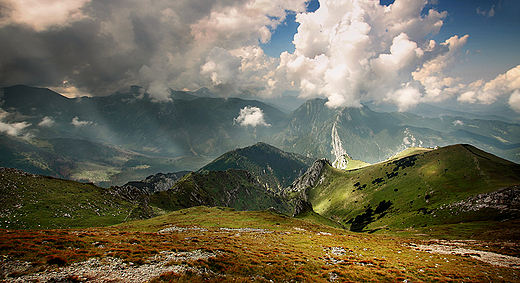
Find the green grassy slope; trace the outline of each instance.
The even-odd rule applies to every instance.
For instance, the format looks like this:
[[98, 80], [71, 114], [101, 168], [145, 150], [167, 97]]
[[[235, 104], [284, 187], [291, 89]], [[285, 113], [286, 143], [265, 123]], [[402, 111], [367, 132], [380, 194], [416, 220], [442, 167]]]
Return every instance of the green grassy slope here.
[[6, 168], [0, 168], [0, 228], [19, 229], [45, 229], [102, 226], [111, 225], [134, 219], [147, 218], [153, 216], [153, 212], [145, 203], [141, 202], [137, 195], [135, 199], [129, 199], [127, 195], [123, 197], [108, 190], [93, 185], [49, 177], [29, 174], [19, 170]]
[[367, 166], [371, 165], [371, 164], [360, 160], [356, 160], [352, 158], [347, 154], [344, 154], [339, 157], [332, 163], [333, 167], [344, 170], [352, 170], [361, 168]]
[[491, 220], [501, 216], [499, 211], [493, 209], [472, 211], [461, 213], [452, 213], [445, 206], [460, 201], [474, 195], [491, 192], [501, 188], [520, 184], [520, 165], [507, 161], [468, 145], [455, 145], [438, 149], [419, 152], [405, 152], [401, 158], [396, 157], [388, 161], [365, 167], [357, 170], [345, 171], [335, 169], [327, 165], [321, 175], [322, 181], [308, 192], [308, 197], [316, 212], [346, 224], [351, 224], [350, 229], [358, 231], [363, 231], [387, 227], [396, 228], [417, 227], [480, 220]]
[[234, 169], [230, 169], [225, 171], [211, 171], [205, 174], [191, 173], [185, 176], [175, 183], [174, 187], [169, 190], [156, 193], [150, 196], [150, 200], [151, 204], [168, 211], [172, 211], [184, 208], [203, 205], [210, 206], [222, 206], [234, 208], [238, 210], [262, 210], [272, 207], [281, 212], [292, 214], [292, 207], [281, 198], [266, 189], [247, 171]]

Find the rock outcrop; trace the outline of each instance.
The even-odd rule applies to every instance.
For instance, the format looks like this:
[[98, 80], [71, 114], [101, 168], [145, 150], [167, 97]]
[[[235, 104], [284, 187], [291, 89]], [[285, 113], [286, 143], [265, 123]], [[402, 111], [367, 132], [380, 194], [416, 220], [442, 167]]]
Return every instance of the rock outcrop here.
[[520, 186], [513, 186], [511, 187], [507, 187], [501, 188], [493, 192], [476, 195], [454, 203], [440, 207], [439, 210], [445, 209], [458, 210], [461, 212], [478, 211], [484, 209], [495, 209], [503, 213], [520, 214]]
[[182, 172], [171, 173], [163, 174], [165, 173], [160, 173], [153, 175], [149, 176], [145, 179], [141, 181], [131, 181], [123, 186], [131, 186], [135, 187], [144, 192], [150, 195], [161, 191], [165, 191], [173, 187], [174, 183], [191, 171], [180, 171]]
[[353, 159], [346, 153], [337, 157], [335, 161], [332, 164], [333, 167], [339, 169], [346, 169], [350, 160]]
[[315, 161], [311, 167], [301, 176], [292, 183], [288, 188], [284, 189], [282, 195], [287, 198], [289, 198], [296, 193], [300, 193], [302, 198], [306, 200], [306, 196], [305, 191], [309, 188], [313, 187], [317, 182], [324, 166], [327, 165], [331, 166], [330, 160], [324, 158], [323, 159], [319, 159]]
[[295, 208], [294, 210], [293, 217], [295, 217], [301, 214], [303, 214], [309, 212], [314, 212], [312, 204], [308, 201], [303, 199], [298, 199], [296, 202]]

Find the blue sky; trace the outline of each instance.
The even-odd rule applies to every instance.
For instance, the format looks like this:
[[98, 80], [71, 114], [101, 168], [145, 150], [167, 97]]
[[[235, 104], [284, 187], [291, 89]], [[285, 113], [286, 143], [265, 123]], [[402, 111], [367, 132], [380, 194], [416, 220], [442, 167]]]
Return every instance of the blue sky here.
[[[296, 12], [289, 12], [286, 17], [285, 21], [274, 29], [272, 34], [271, 39], [268, 43], [259, 45], [264, 49], [264, 52], [271, 57], [279, 57], [282, 52], [287, 51], [293, 53], [295, 49], [294, 44], [292, 43], [294, 35], [297, 31], [299, 25], [296, 21]], [[319, 8], [319, 4], [318, 0], [313, 0], [308, 2], [306, 12], [314, 12]]]
[[[435, 7], [440, 11], [447, 11], [448, 15], [440, 32], [432, 38], [436, 40], [443, 41], [454, 35], [462, 36], [466, 34], [470, 36], [465, 48], [469, 53], [463, 56], [463, 62], [451, 71], [459, 75], [464, 75], [465, 80], [470, 81], [476, 78], [492, 79], [497, 75], [511, 69], [520, 64], [520, 15], [520, 1], [509, 0], [505, 1], [487, 0], [477, 0], [473, 1], [463, 0], [439, 0]], [[285, 21], [274, 30], [269, 43], [261, 45], [267, 55], [277, 58], [283, 51], [294, 52], [293, 38], [299, 25], [295, 21], [296, 13], [288, 13]], [[307, 12], [314, 12], [319, 6], [318, 0], [313, 0], [308, 3]], [[391, 5], [395, 0], [380, 0], [381, 5]], [[488, 13], [493, 9], [494, 15]]]
[[[506, 0], [508, 1], [472, 1], [456, 0], [446, 1], [439, 1], [438, 9], [448, 11], [448, 17], [437, 38], [446, 38], [454, 34], [469, 34], [469, 40], [465, 47], [469, 52], [468, 56], [464, 56], [467, 61], [454, 71], [467, 72], [470, 78], [484, 78], [487, 80], [514, 67], [520, 63], [520, 55], [518, 51], [520, 47], [520, 1]], [[486, 15], [476, 13], [477, 9], [487, 13]], [[492, 8], [495, 12], [493, 16], [489, 16], [489, 12]]]
[[358, 107], [367, 101], [394, 105], [400, 111], [409, 110], [421, 103], [441, 104], [446, 103], [475, 107], [495, 107], [498, 103], [520, 113], [520, 0], [398, 0], [394, 1], [348, 0], [222, 0], [71, 0], [62, 2], [53, 0], [2, 0], [3, 12], [0, 21], [0, 86], [23, 84], [50, 88], [69, 97], [107, 95], [133, 85], [140, 85], [158, 101], [169, 101], [168, 89], [195, 91], [205, 86], [222, 97], [237, 96], [262, 99], [276, 99], [290, 92], [303, 100], [318, 97], [327, 98], [329, 108]]

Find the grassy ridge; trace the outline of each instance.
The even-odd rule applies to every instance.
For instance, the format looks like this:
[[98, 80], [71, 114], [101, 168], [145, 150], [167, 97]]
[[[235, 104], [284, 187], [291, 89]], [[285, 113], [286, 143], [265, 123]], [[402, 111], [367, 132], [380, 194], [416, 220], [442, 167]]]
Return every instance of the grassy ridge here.
[[230, 169], [225, 171], [211, 171], [206, 174], [190, 173], [179, 180], [172, 189], [156, 193], [150, 197], [150, 202], [154, 205], [164, 210], [172, 211], [184, 208], [203, 205], [210, 206], [223, 206], [230, 207], [240, 210], [261, 210], [273, 207], [277, 210], [288, 214], [292, 213], [292, 207], [280, 197], [267, 190], [248, 172], [243, 170]]
[[229, 169], [239, 169], [248, 171], [258, 178], [259, 182], [271, 190], [277, 192], [281, 189], [287, 187], [307, 169], [311, 165], [314, 160], [305, 156], [289, 152], [285, 152], [268, 144], [261, 142], [251, 146], [234, 150], [224, 154], [202, 168], [196, 172], [205, 174], [211, 171], [223, 171]]
[[107, 226], [130, 220], [150, 217], [154, 214], [148, 207], [138, 200], [132, 201], [110, 193], [110, 191], [93, 185], [49, 177], [29, 174], [19, 170], [6, 168], [0, 168], [0, 228], [19, 229], [44, 229]]
[[400, 228], [417, 227], [461, 222], [478, 219], [487, 220], [496, 218], [499, 211], [480, 211], [452, 216], [449, 211], [440, 209], [444, 205], [459, 201], [473, 195], [490, 192], [500, 188], [520, 184], [520, 166], [487, 153], [469, 145], [456, 145], [429, 151], [404, 153], [402, 158], [397, 157], [387, 161], [356, 170], [344, 171], [327, 166], [322, 173], [323, 181], [309, 191], [308, 196], [316, 212], [346, 224], [351, 224], [351, 229], [359, 231], [376, 229], [386, 227]]

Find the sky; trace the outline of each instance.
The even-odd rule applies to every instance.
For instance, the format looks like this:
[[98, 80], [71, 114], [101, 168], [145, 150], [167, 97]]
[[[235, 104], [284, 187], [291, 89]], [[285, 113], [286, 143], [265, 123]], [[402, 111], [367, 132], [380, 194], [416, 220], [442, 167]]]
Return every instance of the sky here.
[[421, 103], [454, 104], [470, 107], [501, 105], [520, 114], [520, 3], [516, 0], [311, 0], [123, 0], [0, 0], [0, 87], [22, 84], [49, 88], [70, 97], [107, 95], [134, 85], [142, 86], [158, 102], [169, 101], [168, 89], [193, 91], [206, 87], [222, 97], [236, 97], [279, 98], [288, 94], [297, 95], [302, 99], [324, 97], [331, 108], [358, 107], [368, 101], [393, 105], [400, 111], [408, 111]]

